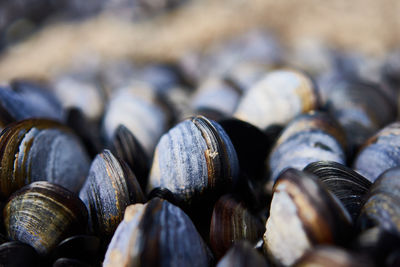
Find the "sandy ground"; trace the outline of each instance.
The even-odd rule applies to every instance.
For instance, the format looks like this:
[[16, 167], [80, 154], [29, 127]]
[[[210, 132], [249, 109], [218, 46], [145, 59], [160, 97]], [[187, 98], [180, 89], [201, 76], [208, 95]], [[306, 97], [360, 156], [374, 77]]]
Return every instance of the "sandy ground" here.
[[400, 47], [400, 0], [338, 0], [334, 1], [310, 0], [194, 0], [182, 8], [171, 13], [146, 22], [136, 24], [105, 15], [80, 23], [56, 24], [49, 25], [29, 39], [9, 49], [0, 57], [0, 80], [6, 80], [17, 77], [40, 77], [45, 78], [63, 71], [75, 63], [77, 59], [83, 55], [92, 54], [99, 56], [102, 60], [124, 58], [130, 58], [141, 61], [157, 60], [166, 61], [175, 60], [190, 50], [205, 49], [211, 44], [252, 28], [266, 28], [274, 31], [286, 46], [292, 46], [305, 37], [318, 38], [343, 49], [357, 50], [374, 55], [380, 55], [395, 47]]

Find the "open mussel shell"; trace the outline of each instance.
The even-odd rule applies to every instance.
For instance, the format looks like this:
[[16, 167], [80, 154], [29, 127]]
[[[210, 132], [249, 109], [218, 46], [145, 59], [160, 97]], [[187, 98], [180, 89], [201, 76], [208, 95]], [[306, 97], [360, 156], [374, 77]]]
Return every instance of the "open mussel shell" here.
[[57, 122], [43, 119], [29, 119], [11, 125], [4, 130], [0, 137], [0, 164], [2, 167], [0, 171], [0, 197], [4, 199], [8, 197], [11, 193], [25, 185], [35, 181], [44, 180], [58, 184], [74, 192], [78, 192], [85, 180], [90, 164], [89, 158], [78, 138], [74, 135], [72, 131]]
[[302, 256], [309, 249], [318, 244], [327, 244], [344, 243], [348, 237], [351, 222], [351, 218], [339, 201], [330, 194], [316, 177], [307, 173], [293, 169], [288, 169], [279, 176], [274, 186], [269, 218], [266, 224], [266, 230], [264, 236], [264, 248], [273, 261], [279, 264], [287, 266], [292, 264]]
[[353, 166], [354, 169], [372, 182], [376, 180], [380, 174], [389, 169], [400, 165], [400, 122], [396, 122], [391, 124], [390, 124], [378, 132], [375, 136], [370, 138], [364, 145], [356, 157]]
[[338, 123], [327, 114], [319, 112], [311, 112], [299, 116], [290, 123], [282, 132], [270, 154], [268, 161], [269, 170], [271, 171], [271, 177], [274, 181], [283, 170], [290, 167], [301, 170], [310, 163], [321, 160], [325, 160], [338, 162], [344, 164], [346, 160], [345, 151], [345, 136]]
[[118, 227], [107, 250], [103, 266], [209, 266], [212, 261], [209, 250], [205, 244], [188, 216], [179, 208], [164, 200], [158, 198], [154, 198], [145, 204], [137, 204], [129, 206], [125, 212], [124, 219]]
[[369, 258], [354, 253], [343, 249], [338, 247], [330, 246], [318, 246], [309, 251], [302, 256], [294, 265], [296, 267], [304, 267], [308, 266], [319, 267], [369, 267], [375, 266], [371, 262]]
[[332, 116], [340, 123], [345, 131], [349, 145], [354, 149], [358, 149], [363, 143], [382, 127], [394, 120], [396, 113], [395, 106], [395, 102], [391, 101], [379, 88], [379, 85], [360, 81], [354, 80], [342, 80], [334, 85], [328, 97], [327, 104], [327, 109]]
[[106, 138], [109, 142], [113, 138], [115, 131], [119, 125], [123, 125], [133, 133], [145, 150], [149, 157], [153, 156], [154, 149], [159, 139], [166, 129], [167, 129], [169, 121], [169, 114], [162, 104], [161, 105], [157, 98], [155, 90], [145, 83], [136, 83], [130, 86], [122, 88], [119, 90], [115, 91], [110, 100], [104, 116], [102, 128]]
[[215, 204], [212, 216], [210, 228], [210, 241], [211, 247], [216, 257], [218, 258], [222, 257], [231, 246], [235, 243], [242, 240], [246, 240], [254, 244], [262, 237], [264, 230], [264, 226], [262, 221], [248, 209], [246, 208], [245, 204], [237, 200], [231, 195], [224, 195]]
[[[240, 96], [240, 92], [234, 87], [230, 85], [220, 78], [215, 77], [209, 78], [200, 84], [196, 90], [192, 98], [192, 108], [197, 114], [206, 116], [213, 120], [217, 120], [225, 117], [230, 117], [236, 109]], [[211, 112], [219, 115], [212, 117], [208, 116]]]
[[218, 262], [217, 267], [244, 267], [248, 266], [261, 267], [267, 267], [268, 265], [265, 258], [255, 249], [251, 245], [251, 244], [246, 241], [242, 241], [233, 245], [231, 249], [225, 254], [223, 258]]
[[263, 130], [272, 125], [276, 124], [281, 125], [285, 125], [295, 117], [300, 114], [316, 109], [319, 105], [316, 90], [313, 83], [310, 78], [297, 71], [291, 70], [276, 70], [267, 74], [261, 79], [251, 88], [246, 92], [239, 103], [238, 107], [234, 114], [234, 117], [248, 122], [258, 127]]
[[0, 87], [0, 128], [3, 129], [7, 124], [21, 120], [31, 118], [38, 117], [52, 119], [60, 121], [64, 120], [64, 115], [62, 107], [51, 91], [44, 88], [35, 83], [24, 81], [15, 81], [10, 84], [10, 86]]
[[39, 256], [33, 247], [27, 244], [17, 241], [10, 241], [0, 245], [0, 266], [14, 267], [29, 266], [39, 266]]
[[384, 172], [373, 184], [369, 191], [367, 200], [362, 208], [358, 222], [360, 227], [362, 230], [370, 228], [374, 226], [378, 226], [386, 230], [386, 231], [394, 233], [400, 236], [400, 167], [396, 167]]
[[30, 245], [41, 255], [47, 254], [62, 240], [69, 236], [85, 232], [87, 223], [87, 213], [85, 205], [75, 194], [60, 186], [44, 181], [39, 182], [35, 182], [22, 188], [13, 194], [10, 198], [4, 209], [4, 221], [8, 237], [13, 240], [17, 240]]
[[336, 196], [346, 208], [353, 220], [356, 220], [363, 204], [364, 204], [366, 194], [371, 186], [371, 182], [353, 170], [343, 165], [336, 162], [324, 161], [318, 161], [305, 166], [304, 171], [311, 173], [318, 177], [320, 181], [324, 184], [326, 188]]
[[139, 142], [129, 129], [124, 126], [125, 125], [120, 125], [116, 130], [110, 146], [110, 149], [115, 156], [124, 161], [125, 161], [134, 173], [137, 179], [143, 190], [145, 190], [147, 183], [150, 167], [150, 161], [147, 156], [143, 148]]
[[158, 144], [155, 153], [149, 180], [148, 192], [157, 187], [166, 188], [170, 190], [180, 202], [184, 202], [190, 205], [191, 202], [206, 198], [215, 198], [221, 195], [216, 192], [226, 192], [237, 181], [239, 173], [239, 166], [237, 156], [234, 148], [227, 134], [219, 124], [202, 116], [198, 116], [193, 118], [185, 120], [174, 127], [167, 133], [163, 135]]
[[125, 209], [128, 205], [140, 202], [141, 203], [145, 201], [142, 191], [134, 175], [127, 165], [115, 158], [109, 150], [105, 150], [93, 160], [88, 177], [80, 193], [80, 197], [87, 207], [89, 214], [89, 226], [91, 231], [103, 239], [107, 241], [111, 238], [115, 230], [122, 219]]

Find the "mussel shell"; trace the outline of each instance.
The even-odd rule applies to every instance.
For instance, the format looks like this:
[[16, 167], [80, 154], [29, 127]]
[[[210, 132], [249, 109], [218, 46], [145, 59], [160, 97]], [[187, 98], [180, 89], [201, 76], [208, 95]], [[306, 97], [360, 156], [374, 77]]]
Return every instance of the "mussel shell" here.
[[184, 121], [178, 124], [162, 137], [156, 149], [150, 174], [148, 192], [155, 188], [160, 187], [169, 189], [175, 196], [177, 200], [189, 204], [193, 201], [205, 197], [209, 197], [219, 191], [227, 191], [237, 180], [239, 173], [239, 166], [235, 150], [227, 134], [219, 124], [204, 117], [200, 116]]
[[89, 158], [81, 144], [75, 135], [66, 127], [54, 121], [39, 119], [31, 119], [12, 124], [3, 131], [0, 137], [0, 164], [2, 167], [0, 171], [1, 183], [0, 197], [4, 199], [8, 197], [11, 193], [25, 185], [35, 181], [44, 180], [59, 184], [74, 192], [79, 191], [86, 177], [89, 166]]
[[374, 226], [378, 226], [390, 232], [400, 236], [400, 167], [396, 167], [388, 170], [381, 175], [379, 177], [373, 184], [368, 194], [368, 197], [361, 211], [358, 223], [361, 229], [366, 229]]
[[89, 226], [91, 231], [102, 238], [106, 240], [110, 239], [119, 223], [123, 219], [123, 215], [126, 207], [131, 204], [139, 202], [142, 203], [145, 199], [141, 189], [134, 175], [127, 165], [115, 158], [109, 150], [105, 150], [95, 158], [92, 163], [87, 180], [80, 193], [80, 197], [85, 204], [89, 212]]
[[18, 241], [10, 241], [0, 245], [0, 266], [14, 267], [27, 266], [39, 266], [39, 256], [33, 247], [27, 244], [22, 243]]
[[291, 70], [277, 70], [269, 73], [256, 83], [253, 87], [248, 90], [242, 98], [234, 115], [237, 118], [253, 124], [261, 129], [265, 129], [274, 124], [285, 125], [296, 116], [317, 108], [319, 100], [313, 82], [306, 76], [299, 72]]
[[20, 80], [22, 81], [15, 81], [11, 83], [10, 87], [0, 87], [0, 127], [3, 128], [9, 123], [25, 119], [38, 117], [57, 120], [62, 122], [64, 118], [64, 113], [62, 107], [50, 90], [43, 88], [37, 84]]
[[228, 83], [237, 88], [243, 93], [250, 89], [257, 81], [261, 79], [268, 70], [267, 66], [263, 64], [258, 64], [254, 62], [243, 62], [233, 66], [226, 75], [225, 79]]
[[134, 173], [142, 189], [145, 190], [147, 183], [150, 167], [150, 161], [148, 158], [146, 153], [141, 145], [134, 135], [132, 134], [130, 130], [123, 125], [121, 125], [116, 129], [111, 145], [110, 150], [120, 159], [126, 162], [131, 169]]
[[203, 241], [189, 218], [182, 210], [166, 201], [156, 198], [154, 198], [144, 205], [140, 204], [131, 205], [126, 210], [124, 219], [118, 227], [107, 250], [103, 266], [205, 266], [209, 266], [211, 260], [208, 248]]
[[[202, 82], [196, 90], [193, 96], [191, 105], [193, 110], [198, 114], [203, 115], [208, 115], [203, 113], [202, 114], [202, 110], [208, 111], [213, 111], [217, 114], [221, 114], [222, 118], [231, 116], [235, 110], [240, 97], [240, 92], [230, 85], [223, 80], [215, 77], [216, 78], [210, 78]], [[217, 117], [211, 118], [215, 120], [220, 119]]]
[[370, 83], [354, 80], [342, 80], [334, 85], [328, 97], [327, 108], [330, 113], [342, 126], [346, 133], [348, 143], [356, 149], [360, 146], [377, 131], [395, 118], [395, 108], [393, 103], [382, 93], [377, 84]]
[[129, 129], [135, 136], [143, 147], [150, 158], [153, 154], [155, 145], [168, 126], [169, 119], [169, 114], [157, 100], [156, 92], [148, 84], [136, 83], [128, 87], [122, 88], [116, 91], [110, 100], [104, 116], [102, 129], [107, 140], [111, 140], [115, 131], [119, 125], [123, 125]]
[[274, 261], [283, 265], [291, 265], [304, 254], [305, 251], [318, 244], [323, 244], [344, 243], [349, 236], [349, 231], [351, 223], [351, 218], [337, 199], [330, 194], [316, 177], [310, 174], [293, 169], [287, 169], [278, 178], [274, 186], [270, 212], [270, 215], [266, 224], [266, 231], [264, 235], [264, 248]]
[[265, 168], [264, 163], [273, 143], [273, 137], [266, 134], [261, 131], [256, 127], [246, 122], [233, 118], [225, 119], [218, 121], [218, 122], [226, 132], [233, 144], [238, 157], [241, 172], [245, 172], [253, 179], [261, 179], [264, 175]]
[[326, 160], [338, 162], [344, 164], [346, 160], [345, 151], [345, 136], [337, 122], [328, 115], [324, 113], [316, 112], [312, 112], [301, 115], [292, 121], [282, 132], [270, 154], [268, 161], [268, 165], [271, 172], [271, 176], [272, 180], [276, 180], [281, 171], [289, 167], [301, 170], [310, 163], [321, 160]]
[[251, 213], [249, 209], [247, 209], [245, 205], [230, 195], [224, 195], [215, 204], [212, 216], [210, 228], [210, 243], [213, 251], [217, 258], [222, 257], [231, 246], [235, 243], [242, 240], [246, 240], [252, 243], [254, 243], [262, 237], [264, 230], [263, 222], [255, 215]]
[[69, 236], [85, 232], [87, 223], [87, 213], [85, 205], [75, 194], [60, 186], [47, 182], [35, 182], [22, 188], [11, 196], [9, 201], [4, 208], [4, 221], [8, 237], [30, 245], [41, 255], [49, 253], [60, 241]]
[[343, 165], [336, 162], [322, 161], [318, 161], [305, 166], [304, 171], [311, 173], [317, 176], [322, 183], [326, 186], [326, 188], [336, 196], [346, 208], [352, 217], [353, 220], [356, 220], [363, 204], [364, 204], [366, 194], [371, 186], [371, 182], [351, 169]]
[[76, 259], [66, 258], [59, 258], [61, 259], [57, 259], [52, 266], [55, 267], [89, 267], [92, 266], [82, 261]]
[[305, 253], [294, 265], [296, 267], [308, 266], [323, 267], [370, 267], [374, 266], [371, 262], [369, 258], [345, 250], [341, 248], [330, 246], [319, 246]]
[[353, 166], [354, 169], [366, 178], [372, 182], [376, 180], [380, 174], [389, 169], [400, 165], [400, 122], [396, 122], [391, 124], [390, 124], [381, 130], [367, 141], [362, 148], [355, 159]]
[[248, 266], [261, 267], [267, 267], [268, 265], [264, 257], [257, 252], [251, 245], [251, 244], [245, 241], [234, 244], [233, 246], [224, 256], [218, 263], [216, 267], [244, 267]]

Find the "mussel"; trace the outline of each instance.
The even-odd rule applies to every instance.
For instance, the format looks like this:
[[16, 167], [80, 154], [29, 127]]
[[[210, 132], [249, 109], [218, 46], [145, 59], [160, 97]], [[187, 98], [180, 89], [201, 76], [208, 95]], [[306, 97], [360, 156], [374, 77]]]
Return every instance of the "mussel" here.
[[4, 221], [7, 234], [10, 239], [19, 241], [31, 245], [39, 254], [44, 255], [48, 254], [59, 242], [69, 236], [76, 234], [84, 233], [86, 229], [88, 215], [84, 203], [79, 199], [77, 195], [58, 185], [44, 181], [40, 181], [28, 185], [15, 192], [10, 198], [4, 209]]
[[270, 126], [276, 124], [281, 125], [285, 125], [297, 115], [316, 109], [319, 105], [319, 101], [315, 87], [310, 78], [300, 72], [293, 70], [276, 70], [268, 73], [246, 92], [239, 103], [238, 107], [233, 116], [250, 123], [264, 130]]
[[371, 186], [371, 182], [351, 169], [343, 165], [336, 162], [321, 161], [311, 163], [304, 168], [304, 171], [311, 173], [317, 176], [322, 183], [326, 186], [326, 188], [336, 196], [346, 208], [352, 217], [353, 220], [356, 220], [365, 201], [366, 194]]
[[17, 241], [10, 241], [0, 245], [0, 266], [14, 267], [27, 266], [39, 266], [39, 256], [33, 247], [27, 244]]
[[57, 122], [43, 119], [29, 119], [11, 125], [4, 130], [0, 137], [0, 163], [1, 167], [0, 174], [0, 197], [4, 199], [8, 197], [11, 193], [25, 185], [35, 181], [44, 180], [59, 184], [74, 192], [78, 192], [85, 180], [90, 164], [89, 158], [81, 143], [71, 130]]
[[137, 83], [137, 82], [129, 86], [119, 89], [112, 95], [105, 113], [102, 126], [106, 139], [110, 141], [119, 125], [123, 125], [133, 133], [145, 150], [148, 157], [152, 157], [155, 146], [161, 136], [168, 127], [169, 117], [168, 111], [164, 109], [162, 105], [158, 102], [155, 90], [145, 83]]
[[296, 267], [308, 266], [319, 267], [370, 267], [374, 266], [371, 262], [369, 258], [343, 249], [338, 247], [330, 246], [318, 246], [309, 251], [302, 256], [294, 265]]
[[235, 183], [238, 178], [239, 172], [239, 166], [237, 156], [234, 148], [227, 134], [219, 124], [202, 116], [198, 116], [193, 118], [185, 120], [174, 127], [167, 133], [163, 135], [158, 144], [155, 153], [149, 180], [148, 192], [155, 188], [160, 187], [169, 189], [179, 201], [189, 204], [193, 201], [206, 198], [216, 198], [219, 194], [215, 192], [226, 192]]
[[279, 176], [274, 186], [269, 217], [266, 224], [266, 230], [264, 236], [264, 248], [273, 261], [279, 264], [287, 266], [292, 264], [302, 256], [309, 249], [318, 244], [343, 244], [349, 236], [349, 231], [351, 224], [351, 217], [337, 199], [330, 194], [316, 177], [310, 174], [293, 169], [288, 169]]
[[237, 242], [244, 240], [254, 244], [263, 236], [264, 228], [262, 221], [248, 209], [244, 203], [239, 201], [230, 195], [224, 195], [215, 204], [212, 216], [210, 228], [210, 243], [213, 251], [217, 258], [222, 257], [231, 246]]
[[194, 94], [192, 100], [192, 109], [198, 114], [206, 116], [211, 119], [218, 120], [218, 119], [231, 116], [235, 110], [240, 97], [240, 92], [234, 87], [230, 85], [220, 78], [213, 77], [215, 78], [210, 78], [201, 83]]
[[301, 115], [292, 121], [282, 132], [269, 156], [268, 165], [271, 172], [271, 177], [274, 181], [284, 169], [291, 167], [301, 170], [310, 163], [315, 161], [324, 160], [333, 161], [344, 164], [346, 160], [345, 149], [346, 145], [345, 136], [338, 123], [327, 114], [320, 112], [312, 112]]
[[89, 226], [91, 231], [102, 238], [103, 240], [108, 241], [112, 236], [115, 230], [122, 219], [126, 207], [131, 204], [138, 203], [143, 203], [145, 200], [141, 189], [134, 175], [127, 165], [115, 158], [109, 150], [105, 150], [95, 158], [92, 163], [87, 180], [81, 190], [80, 195], [88, 210], [89, 214]]
[[242, 241], [233, 245], [231, 249], [226, 253], [222, 259], [218, 262], [217, 267], [244, 267], [248, 266], [261, 267], [267, 267], [268, 265], [264, 257], [257, 252], [251, 245], [251, 244], [246, 241]]
[[356, 157], [353, 166], [355, 170], [372, 182], [376, 180], [380, 174], [389, 169], [400, 165], [400, 122], [395, 122], [390, 124], [381, 130], [374, 136], [369, 139], [364, 145]]
[[125, 212], [124, 219], [118, 227], [107, 250], [103, 266], [209, 266], [212, 260], [209, 250], [198, 233], [188, 216], [179, 208], [164, 200], [158, 198], [154, 198], [145, 204], [137, 204], [128, 206]]

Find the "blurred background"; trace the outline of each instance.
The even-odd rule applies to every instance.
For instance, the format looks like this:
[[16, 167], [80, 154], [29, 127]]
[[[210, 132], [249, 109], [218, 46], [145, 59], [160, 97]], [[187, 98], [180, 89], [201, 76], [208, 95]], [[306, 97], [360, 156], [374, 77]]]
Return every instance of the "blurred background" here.
[[[351, 1], [341, 0], [332, 1], [312, 0], [293, 1], [289, 0], [218, 0], [89, 0], [85, 1], [73, 0], [15, 0], [0, 2], [0, 80], [5, 81], [13, 78], [30, 77], [41, 79], [48, 79], [75, 67], [94, 68], [107, 62], [121, 60], [139, 62], [182, 62], [194, 66], [196, 60], [225, 41], [254, 30], [267, 32], [269, 41], [272, 37], [283, 58], [290, 56], [291, 61], [299, 61], [311, 58], [319, 64], [324, 60], [318, 53], [327, 49], [344, 51], [354, 57], [381, 60], [388, 53], [395, 50], [400, 43], [400, 2], [395, 0], [355, 0]], [[276, 56], [278, 52], [270, 50], [271, 56]], [[252, 37], [263, 43], [257, 34]], [[302, 55], [296, 58], [293, 54]]]

